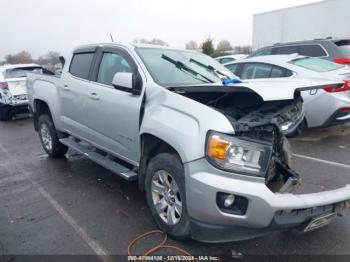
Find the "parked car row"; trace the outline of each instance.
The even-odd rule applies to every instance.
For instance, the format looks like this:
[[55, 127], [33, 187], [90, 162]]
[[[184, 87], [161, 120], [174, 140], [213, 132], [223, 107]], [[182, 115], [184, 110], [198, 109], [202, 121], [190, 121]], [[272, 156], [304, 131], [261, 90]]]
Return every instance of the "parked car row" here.
[[336, 79], [344, 81], [344, 86], [335, 89], [327, 87], [321, 90], [313, 90], [306, 92], [302, 92], [305, 109], [305, 118], [301, 124], [293, 135], [300, 134], [304, 128], [325, 127], [350, 121], [350, 65], [350, 40], [346, 39], [322, 39], [318, 40], [302, 41], [298, 42], [279, 44], [269, 47], [262, 48], [253, 53], [246, 59], [225, 63], [227, 68], [242, 80], [269, 81], [273, 79], [284, 79], [288, 81], [292, 79], [318, 78], [323, 79]]
[[324, 89], [307, 91], [302, 92], [302, 96], [304, 101], [305, 111], [305, 119], [303, 123], [299, 128], [314, 127], [325, 127], [350, 121], [350, 67], [328, 61], [323, 59], [311, 57], [301, 56], [297, 54], [291, 55], [258, 56], [235, 62], [224, 64], [227, 68], [242, 80], [246, 80], [259, 79], [259, 81], [269, 81], [272, 79], [284, 79], [288, 81], [292, 79], [311, 79], [315, 78], [326, 79], [338, 79], [344, 81], [344, 85], [339, 88], [333, 88], [325, 87]]

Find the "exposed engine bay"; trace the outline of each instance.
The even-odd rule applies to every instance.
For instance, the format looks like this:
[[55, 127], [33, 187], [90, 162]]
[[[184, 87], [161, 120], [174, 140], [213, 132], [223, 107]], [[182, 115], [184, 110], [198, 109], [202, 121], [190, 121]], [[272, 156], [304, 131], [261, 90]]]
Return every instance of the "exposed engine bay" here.
[[244, 89], [237, 91], [230, 90], [230, 92], [214, 91], [213, 88], [193, 88], [181, 87], [179, 88], [174, 88], [173, 91], [211, 107], [219, 111], [225, 115], [231, 123], [237, 136], [267, 142], [272, 146], [272, 154], [268, 169], [265, 176], [266, 185], [274, 192], [290, 192], [300, 184], [300, 176], [290, 168], [291, 154], [290, 146], [288, 141], [284, 135], [286, 131], [295, 129], [301, 122], [304, 119], [303, 102], [299, 92], [295, 93], [294, 99], [290, 100], [282, 100], [265, 102], [258, 94], [248, 89]]

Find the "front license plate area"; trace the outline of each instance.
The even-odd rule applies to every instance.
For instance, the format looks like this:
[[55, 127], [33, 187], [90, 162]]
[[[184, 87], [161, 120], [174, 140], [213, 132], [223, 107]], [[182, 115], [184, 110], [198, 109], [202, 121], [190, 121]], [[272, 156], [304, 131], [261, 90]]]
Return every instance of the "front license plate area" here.
[[334, 213], [328, 213], [312, 219], [309, 223], [304, 229], [303, 231], [306, 232], [314, 230], [325, 226], [331, 223], [331, 222], [334, 218], [336, 214]]

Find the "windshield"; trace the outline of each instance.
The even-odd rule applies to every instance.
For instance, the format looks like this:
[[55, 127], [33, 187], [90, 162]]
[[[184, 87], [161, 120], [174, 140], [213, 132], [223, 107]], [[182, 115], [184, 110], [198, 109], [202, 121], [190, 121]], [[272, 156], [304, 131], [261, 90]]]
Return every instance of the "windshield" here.
[[232, 73], [211, 57], [198, 52], [186, 50], [178, 50], [151, 48], [136, 48], [137, 51], [155, 81], [161, 85], [166, 87], [184, 85], [193, 85], [207, 83], [222, 83], [223, 79], [231, 78], [235, 77]]
[[301, 58], [293, 60], [289, 63], [317, 72], [327, 72], [339, 69], [344, 67], [345, 66], [341, 65], [323, 59], [310, 57], [303, 57], [305, 58]]
[[5, 77], [6, 79], [13, 78], [21, 78], [26, 77], [28, 72], [33, 72], [37, 71], [39, 72], [43, 69], [40, 67], [25, 67], [21, 68], [7, 69], [5, 73]]

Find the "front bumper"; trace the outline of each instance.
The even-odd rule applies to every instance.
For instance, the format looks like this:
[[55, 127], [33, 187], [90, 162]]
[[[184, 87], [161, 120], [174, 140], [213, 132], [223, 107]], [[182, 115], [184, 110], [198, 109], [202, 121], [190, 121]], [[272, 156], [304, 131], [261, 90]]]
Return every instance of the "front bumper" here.
[[[350, 185], [335, 190], [318, 193], [296, 195], [289, 193], [273, 193], [265, 184], [264, 179], [239, 175], [219, 170], [210, 165], [205, 159], [201, 159], [185, 164], [187, 209], [191, 220], [191, 232], [193, 238], [201, 241], [210, 242], [216, 242], [240, 240], [254, 237], [278, 230], [284, 230], [301, 226], [315, 217], [331, 212], [340, 213], [345, 207], [345, 203], [350, 200]], [[239, 215], [223, 212], [218, 206], [216, 200], [218, 191], [244, 197], [248, 199], [248, 207], [244, 215]], [[221, 232], [220, 234], [214, 232]]]

